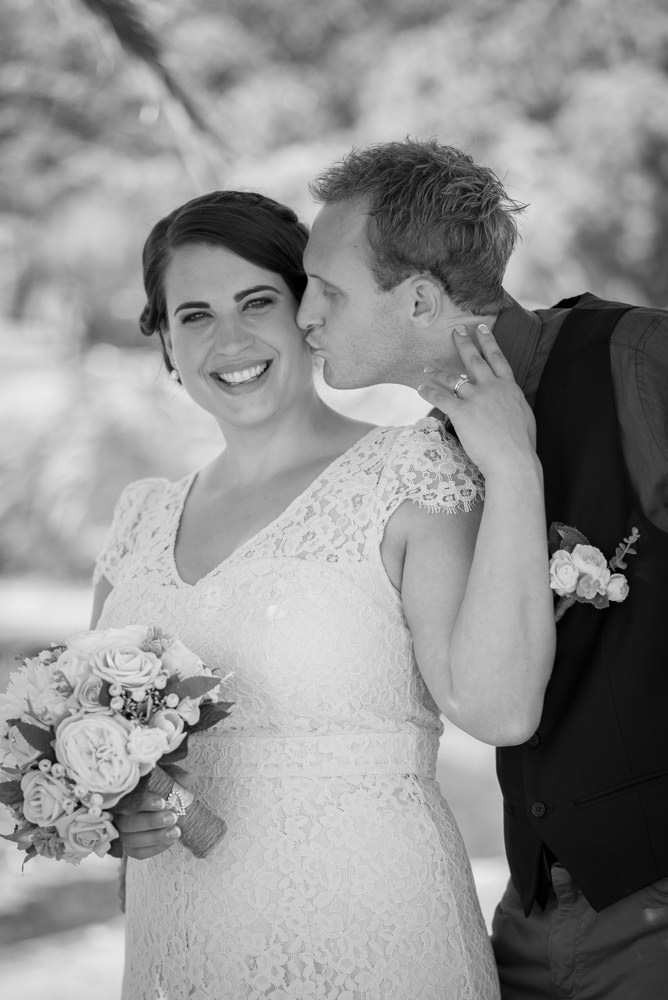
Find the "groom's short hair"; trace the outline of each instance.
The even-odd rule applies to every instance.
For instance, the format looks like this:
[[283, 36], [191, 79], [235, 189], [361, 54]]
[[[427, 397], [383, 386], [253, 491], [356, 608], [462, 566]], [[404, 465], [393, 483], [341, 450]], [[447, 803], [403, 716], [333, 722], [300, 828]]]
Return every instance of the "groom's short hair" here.
[[427, 272], [437, 279], [455, 304], [477, 315], [497, 311], [509, 301], [502, 284], [507, 264], [518, 238], [516, 217], [526, 206], [509, 198], [500, 180], [491, 169], [476, 164], [471, 156], [454, 147], [442, 145], [432, 139], [424, 141], [406, 139], [354, 150], [320, 174], [310, 185], [311, 195], [323, 205], [357, 201], [369, 217], [365, 231], [371, 250], [370, 267], [379, 287], [387, 292], [413, 273]]

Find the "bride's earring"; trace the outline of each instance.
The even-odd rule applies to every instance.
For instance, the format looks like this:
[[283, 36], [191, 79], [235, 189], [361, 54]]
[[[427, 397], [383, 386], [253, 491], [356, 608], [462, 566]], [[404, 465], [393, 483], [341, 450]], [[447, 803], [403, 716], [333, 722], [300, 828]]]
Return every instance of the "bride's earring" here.
[[169, 375], [170, 379], [176, 383], [181, 383], [180, 375], [177, 369], [175, 367], [171, 369]]

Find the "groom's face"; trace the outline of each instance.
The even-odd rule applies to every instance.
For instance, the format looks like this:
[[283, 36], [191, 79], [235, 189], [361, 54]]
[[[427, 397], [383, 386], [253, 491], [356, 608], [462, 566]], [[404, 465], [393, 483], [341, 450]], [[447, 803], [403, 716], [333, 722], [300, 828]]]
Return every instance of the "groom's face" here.
[[406, 338], [402, 323], [402, 295], [395, 289], [385, 293], [379, 288], [369, 267], [370, 250], [365, 232], [366, 215], [362, 204], [349, 202], [324, 206], [316, 217], [304, 256], [304, 263], [308, 284], [297, 317], [297, 322], [307, 333], [307, 340], [315, 355], [324, 362], [323, 374], [326, 382], [334, 388], [354, 388], [389, 382], [402, 382], [402, 361]]

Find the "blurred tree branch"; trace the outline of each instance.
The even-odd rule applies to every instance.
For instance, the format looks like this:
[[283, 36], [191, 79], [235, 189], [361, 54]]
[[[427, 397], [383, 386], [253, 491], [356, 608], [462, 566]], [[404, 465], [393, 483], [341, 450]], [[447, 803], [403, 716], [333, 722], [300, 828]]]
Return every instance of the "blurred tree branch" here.
[[[79, 0], [96, 17], [106, 23], [124, 51], [141, 61], [159, 85], [157, 96], [175, 136], [179, 154], [189, 175], [197, 187], [216, 186], [227, 150], [221, 136], [203, 114], [190, 94], [167, 65], [162, 42], [158, 34], [149, 25], [139, 4], [132, 0]], [[193, 143], [193, 129], [198, 135], [198, 141]]]

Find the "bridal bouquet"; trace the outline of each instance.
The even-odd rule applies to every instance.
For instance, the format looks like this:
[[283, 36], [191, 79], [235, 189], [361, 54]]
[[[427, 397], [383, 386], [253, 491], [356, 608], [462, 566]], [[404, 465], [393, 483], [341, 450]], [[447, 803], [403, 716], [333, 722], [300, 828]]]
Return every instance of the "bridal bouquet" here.
[[[207, 729], [229, 714], [230, 704], [217, 699], [221, 679], [178, 639], [154, 627], [134, 626], [81, 632], [29, 659], [11, 675], [6, 694], [0, 694], [0, 770], [7, 780], [0, 780], [0, 802], [8, 807], [17, 824], [13, 834], [4, 836], [26, 853], [26, 860], [39, 855], [76, 864], [90, 854], [117, 854], [113, 842], [118, 836], [111, 811], [127, 793], [148, 789], [166, 795], [183, 771], [175, 763], [186, 756], [189, 734]], [[196, 799], [181, 821], [183, 843], [201, 857], [221, 838], [226, 825]]]

